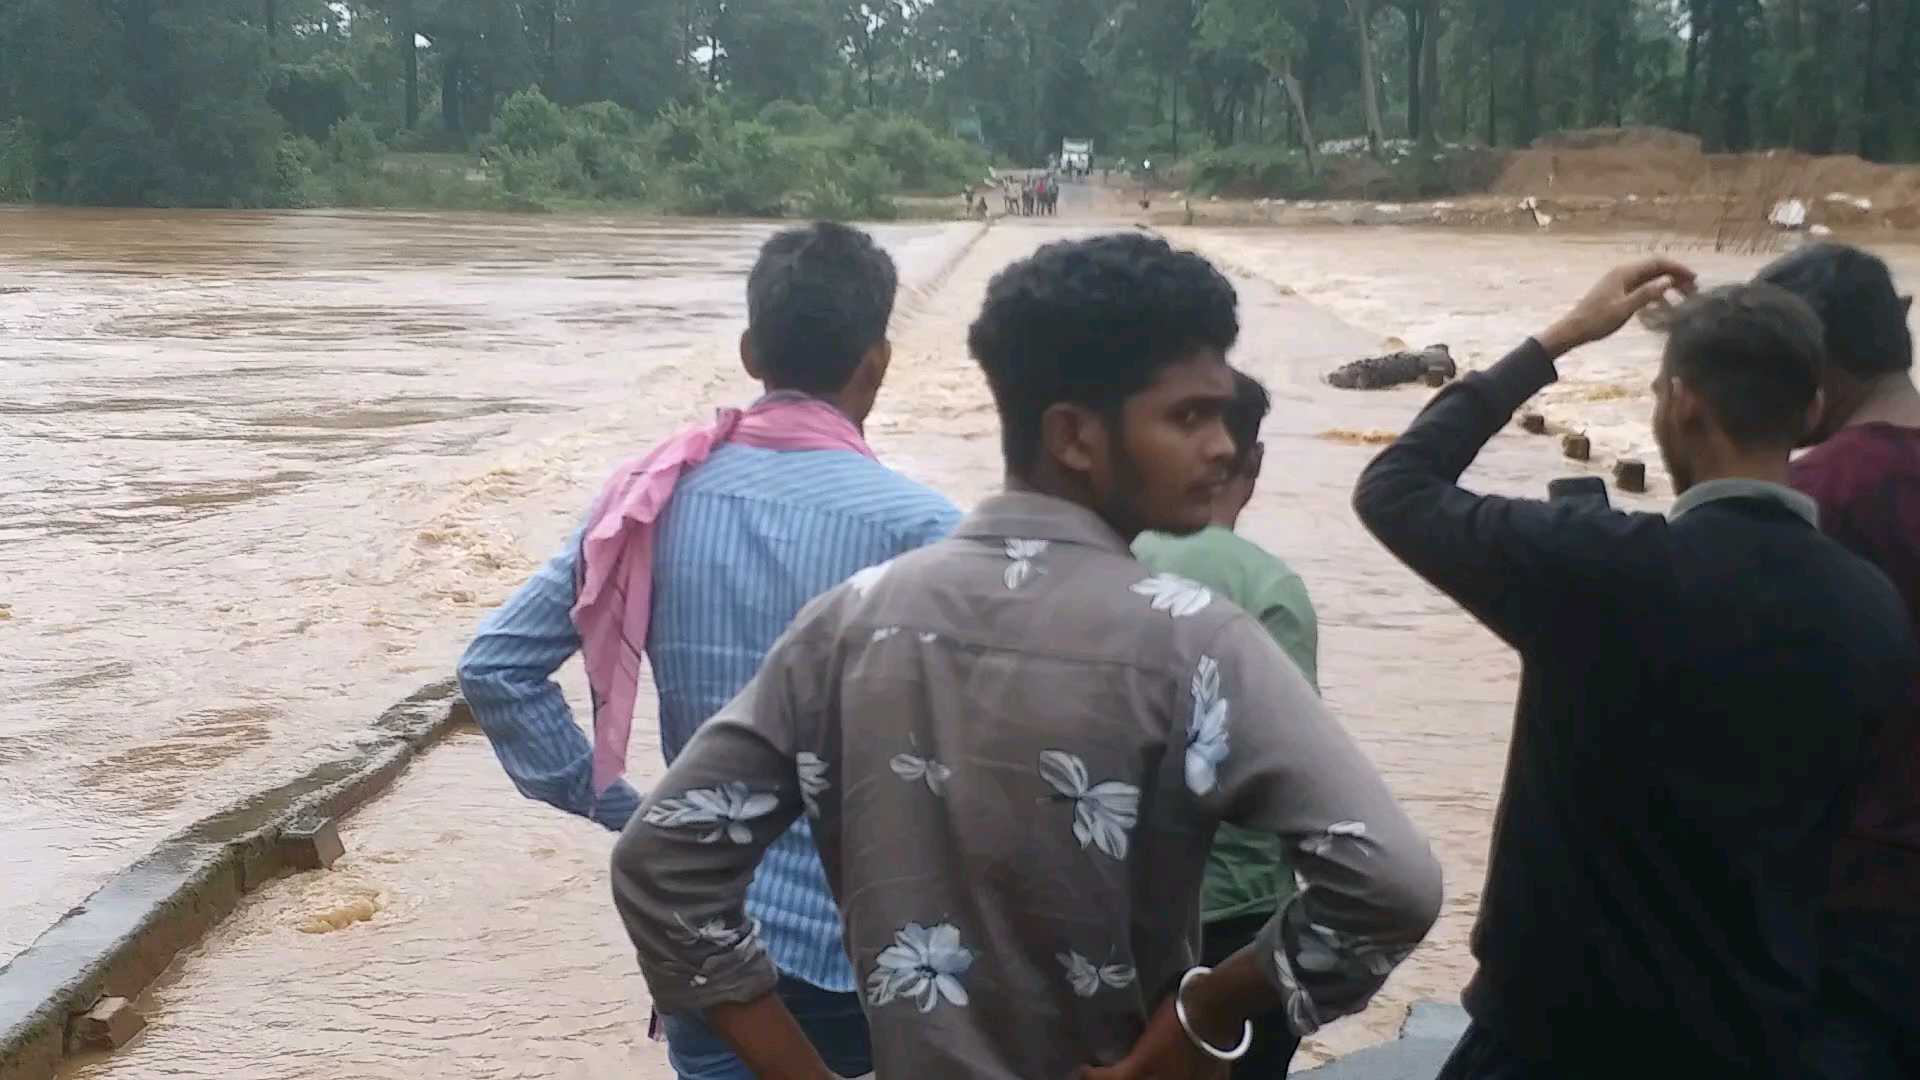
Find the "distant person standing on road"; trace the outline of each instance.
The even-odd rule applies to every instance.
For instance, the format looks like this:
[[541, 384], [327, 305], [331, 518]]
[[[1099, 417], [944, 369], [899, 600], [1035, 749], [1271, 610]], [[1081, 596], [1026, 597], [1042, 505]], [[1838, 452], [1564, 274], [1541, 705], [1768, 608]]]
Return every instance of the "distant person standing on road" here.
[[[779, 232], [765, 244], [747, 280], [748, 327], [740, 342], [742, 364], [766, 395], [744, 410], [723, 409], [716, 424], [691, 428], [616, 471], [595, 501], [582, 529], [482, 626], [458, 665], [461, 687], [504, 768], [521, 793], [618, 831], [636, 811], [641, 797], [622, 777], [643, 652], [650, 661], [658, 695], [661, 748], [670, 764], [750, 676], [806, 602], [850, 575], [946, 535], [959, 516], [948, 500], [878, 464], [861, 433], [892, 358], [886, 332], [898, 283], [892, 259], [861, 231], [825, 223]], [[818, 1055], [845, 1077], [872, 1071], [868, 1031], [842, 937], [840, 917], [806, 821], [769, 839], [766, 858], [736, 879], [776, 977], [776, 990]], [[750, 1080], [752, 1074], [697, 1009], [662, 1015], [670, 1062], [681, 1080]], [[576, 652], [583, 652], [594, 704], [593, 741], [583, 736], [552, 674]]]
[[[1271, 397], [1259, 381], [1241, 371], [1234, 371], [1235, 395], [1224, 416], [1236, 450], [1230, 478], [1214, 502], [1212, 525], [1187, 537], [1145, 532], [1133, 544], [1135, 556], [1151, 571], [1199, 582], [1254, 617], [1317, 692], [1317, 618], [1303, 582], [1283, 561], [1233, 531], [1258, 482], [1265, 454], [1258, 431], [1271, 406]], [[1202, 963], [1218, 966], [1248, 944], [1298, 888], [1280, 838], [1230, 825], [1221, 825], [1209, 853], [1202, 885]], [[1278, 1080], [1286, 1075], [1299, 1041], [1283, 1012], [1270, 1012], [1253, 1019], [1254, 1041], [1248, 1055], [1232, 1065], [1234, 1080]]]
[[1689, 299], [1673, 316], [1655, 386], [1654, 433], [1678, 494], [1668, 515], [1616, 512], [1600, 502], [1482, 497], [1458, 486], [1459, 476], [1520, 405], [1557, 378], [1556, 359], [1609, 336], [1670, 288], [1692, 291], [1693, 275], [1673, 262], [1653, 260], [1610, 273], [1571, 313], [1494, 365], [1441, 391], [1401, 438], [1365, 470], [1354, 497], [1361, 520], [1388, 548], [1518, 650], [1525, 666], [1473, 949], [1479, 968], [1463, 997], [1473, 1023], [1440, 1076], [1445, 1080], [1550, 1080], [1641, 1076], [1805, 1080], [1817, 1013], [1822, 918], [1835, 839], [1847, 817], [1873, 734], [1909, 709], [1916, 653], [1908, 609], [1882, 573], [1818, 531], [1815, 500], [1787, 486], [1789, 453], [1816, 421], [1824, 349], [1821, 323], [1804, 302], [1771, 284], [1738, 285]]
[[[1912, 379], [1913, 345], [1908, 323], [1910, 299], [1899, 295], [1885, 262], [1867, 252], [1836, 244], [1817, 244], [1797, 250], [1763, 269], [1757, 277], [1805, 298], [1823, 320], [1828, 357], [1823, 383], [1826, 411], [1811, 440], [1817, 445], [1792, 464], [1792, 484], [1818, 501], [1822, 531], [1880, 568], [1901, 592], [1916, 630], [1920, 633], [1920, 393]], [[1827, 915], [1822, 1002], [1826, 1026], [1817, 1044], [1817, 1062], [1837, 1074], [1867, 1080], [1920, 1077], [1920, 669], [1912, 677], [1911, 708], [1877, 738], [1869, 770], [1835, 857], [1834, 890]]]

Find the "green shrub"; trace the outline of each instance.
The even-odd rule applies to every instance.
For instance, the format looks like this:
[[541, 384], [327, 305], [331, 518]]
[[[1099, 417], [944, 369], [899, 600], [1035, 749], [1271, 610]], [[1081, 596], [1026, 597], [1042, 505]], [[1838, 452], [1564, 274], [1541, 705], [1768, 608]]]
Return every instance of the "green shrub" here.
[[351, 174], [371, 174], [378, 169], [387, 150], [371, 124], [359, 118], [349, 118], [334, 125], [329, 136], [328, 153], [337, 167]]
[[815, 105], [797, 103], [785, 100], [774, 100], [763, 107], [758, 116], [760, 122], [776, 132], [785, 135], [793, 135], [813, 133], [827, 129], [830, 125], [828, 118]]
[[492, 126], [491, 139], [494, 144], [519, 154], [547, 152], [567, 141], [569, 134], [569, 118], [563, 109], [546, 98], [539, 89], [530, 87], [510, 95], [501, 106]]
[[796, 208], [806, 217], [829, 220], [890, 220], [897, 216], [897, 208], [891, 194], [899, 189], [899, 178], [879, 157], [864, 153], [848, 161], [837, 158], [824, 158], [815, 163], [805, 187], [796, 195]]
[[704, 146], [721, 132], [733, 126], [733, 119], [725, 104], [716, 99], [709, 98], [686, 104], [671, 103], [662, 109], [648, 129], [647, 140], [655, 156], [665, 163], [676, 164], [691, 162]]
[[25, 121], [16, 120], [0, 124], [0, 202], [23, 202], [32, 200], [37, 173], [36, 166], [36, 150], [31, 132]]
[[1268, 195], [1291, 198], [1316, 195], [1322, 187], [1309, 168], [1304, 153], [1287, 148], [1268, 145], [1239, 145], [1220, 149], [1207, 149], [1193, 155], [1186, 162], [1187, 181], [1196, 194]]
[[985, 173], [986, 158], [978, 149], [953, 137], [940, 135], [916, 119], [905, 116], [885, 116], [863, 112], [850, 117], [850, 141], [854, 153], [871, 153], [899, 176], [901, 186], [908, 191], [924, 193], [946, 193], [959, 190]]
[[706, 131], [691, 159], [671, 168], [674, 191], [669, 204], [682, 212], [735, 214], [750, 216], [778, 216], [789, 187], [805, 171], [796, 167], [796, 154], [781, 152], [770, 129], [754, 121]]
[[580, 197], [592, 194], [588, 179], [577, 155], [571, 146], [561, 145], [542, 150], [517, 151], [501, 147], [490, 154], [489, 159], [502, 190], [518, 202], [534, 207], [544, 206], [561, 197]]

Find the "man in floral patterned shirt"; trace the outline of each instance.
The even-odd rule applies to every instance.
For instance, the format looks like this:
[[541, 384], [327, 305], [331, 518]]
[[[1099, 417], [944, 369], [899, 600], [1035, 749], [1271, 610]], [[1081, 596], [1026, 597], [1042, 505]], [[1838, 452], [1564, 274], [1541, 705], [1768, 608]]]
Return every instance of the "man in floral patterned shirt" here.
[[[1239, 332], [1232, 286], [1201, 258], [1130, 233], [1048, 246], [997, 276], [969, 339], [1001, 411], [1009, 490], [982, 504], [949, 540], [863, 572], [805, 608], [748, 688], [698, 733], [624, 832], [613, 856], [615, 900], [661, 1008], [700, 1011], [762, 1078], [830, 1077], [773, 991], [777, 978], [743, 912], [743, 892], [761, 851], [802, 812], [810, 816], [866, 997], [878, 1076], [1060, 1078], [1087, 1066], [1095, 1080], [1204, 1076], [1245, 1044], [1247, 1018], [1281, 1008], [1298, 1035], [1360, 1008], [1429, 929], [1441, 902], [1438, 864], [1371, 766], [1259, 623], [1197, 583], [1143, 569], [1127, 546], [1144, 529], [1186, 534], [1205, 527], [1236, 453], [1223, 419], [1235, 387], [1225, 356]], [[1282, 837], [1305, 884], [1253, 943], [1214, 970], [1195, 967], [1199, 885], [1209, 843], [1221, 821]]]

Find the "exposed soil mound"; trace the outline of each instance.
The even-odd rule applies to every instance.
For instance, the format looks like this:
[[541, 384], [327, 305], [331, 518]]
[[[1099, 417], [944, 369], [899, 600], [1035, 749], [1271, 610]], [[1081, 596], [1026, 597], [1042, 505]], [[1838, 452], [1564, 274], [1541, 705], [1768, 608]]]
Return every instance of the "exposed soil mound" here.
[[1920, 227], [1920, 167], [1872, 164], [1854, 156], [1815, 156], [1780, 150], [1741, 154], [1706, 154], [1695, 136], [1652, 128], [1563, 132], [1541, 138], [1529, 149], [1512, 153], [1491, 191], [1496, 194], [1538, 198], [1675, 199], [1716, 201], [1728, 218], [1762, 223], [1781, 200], [1798, 199], [1807, 205], [1806, 223], [1836, 226], [1883, 224], [1899, 228]]

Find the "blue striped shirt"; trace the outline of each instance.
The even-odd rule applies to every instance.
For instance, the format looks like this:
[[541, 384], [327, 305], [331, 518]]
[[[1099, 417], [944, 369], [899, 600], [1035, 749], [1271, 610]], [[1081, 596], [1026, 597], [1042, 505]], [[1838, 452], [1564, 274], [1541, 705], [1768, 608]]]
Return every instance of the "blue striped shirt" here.
[[[805, 603], [858, 571], [945, 536], [960, 519], [948, 500], [861, 455], [845, 451], [780, 452], [728, 444], [683, 477], [658, 525], [648, 655], [658, 690], [661, 746], [670, 763], [700, 726], [752, 679], [764, 656]], [[520, 793], [618, 830], [636, 810], [641, 797], [623, 780], [595, 799], [591, 790], [591, 746], [551, 675], [581, 647], [569, 614], [576, 598], [578, 534], [482, 625], [458, 666], [462, 691]], [[748, 892], [748, 913], [760, 922], [764, 943], [780, 971], [826, 990], [851, 993], [857, 985], [842, 942], [841, 922], [804, 817], [766, 852]]]

